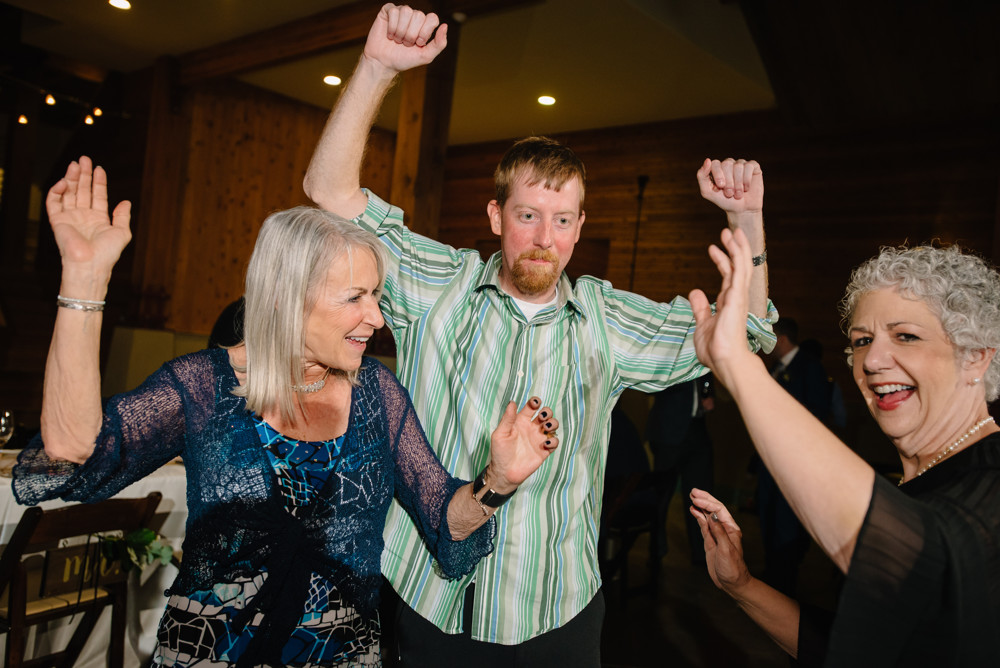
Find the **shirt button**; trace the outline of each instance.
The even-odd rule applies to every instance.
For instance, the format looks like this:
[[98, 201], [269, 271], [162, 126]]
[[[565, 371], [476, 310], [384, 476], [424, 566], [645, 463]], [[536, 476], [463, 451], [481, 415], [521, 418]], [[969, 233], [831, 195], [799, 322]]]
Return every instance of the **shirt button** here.
[[520, 370], [516, 374], [518, 378], [522, 378], [524, 376], [524, 372]]

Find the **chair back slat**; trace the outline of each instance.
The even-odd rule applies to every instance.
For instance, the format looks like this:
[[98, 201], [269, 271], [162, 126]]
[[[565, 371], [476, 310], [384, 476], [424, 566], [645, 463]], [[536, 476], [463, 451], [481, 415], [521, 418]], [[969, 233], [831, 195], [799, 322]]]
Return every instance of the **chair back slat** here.
[[40, 517], [28, 542], [28, 547], [43, 545], [65, 538], [121, 530], [127, 532], [141, 528], [148, 525], [162, 497], [162, 493], [154, 492], [143, 499], [112, 499], [92, 504], [82, 504], [46, 511]]

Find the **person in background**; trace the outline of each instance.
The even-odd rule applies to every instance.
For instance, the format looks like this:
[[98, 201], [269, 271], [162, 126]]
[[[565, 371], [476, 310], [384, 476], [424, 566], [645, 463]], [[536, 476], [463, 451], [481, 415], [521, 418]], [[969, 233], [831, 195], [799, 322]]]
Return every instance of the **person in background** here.
[[[847, 427], [847, 414], [843, 396], [843, 391], [839, 383], [832, 376], [828, 376], [827, 381], [829, 396], [829, 406], [825, 422], [835, 433], [842, 434]], [[800, 341], [799, 346], [801, 352], [812, 356], [823, 364], [823, 344], [817, 339], [811, 338]]]
[[[695, 487], [712, 492], [714, 477], [714, 466], [712, 442], [706, 425], [706, 415], [714, 409], [714, 382], [710, 373], [700, 378], [670, 387], [654, 395], [654, 402], [647, 420], [647, 439], [652, 450], [657, 491], [656, 554], [662, 558], [668, 550], [666, 527], [669, 506], [679, 484], [685, 499]], [[699, 566], [704, 562], [703, 542], [697, 521], [685, 513], [685, 524], [689, 540], [691, 564]]]
[[243, 334], [245, 302], [244, 297], [242, 296], [225, 306], [214, 324], [207, 343], [207, 348], [224, 347], [230, 347], [238, 345], [244, 340]]
[[[358, 65], [332, 112], [304, 179], [305, 193], [320, 206], [350, 219], [379, 236], [390, 257], [382, 310], [397, 343], [399, 377], [412, 392], [417, 412], [430, 427], [429, 442], [454, 475], [475, 477], [486, 463], [486, 429], [510, 399], [525, 397], [529, 387], [540, 387], [563, 420], [562, 448], [498, 514], [499, 546], [470, 576], [453, 581], [439, 577], [412, 521], [397, 507], [390, 511], [383, 562], [384, 573], [403, 600], [397, 633], [403, 664], [421, 667], [540, 665], [599, 666], [603, 601], [596, 546], [612, 408], [627, 387], [650, 392], [703, 375], [692, 349], [693, 319], [686, 299], [658, 304], [589, 276], [571, 282], [564, 271], [584, 226], [585, 168], [573, 151], [546, 137], [530, 137], [512, 145], [495, 171], [496, 199], [484, 204], [491, 231], [500, 237], [501, 250], [485, 261], [474, 251], [456, 249], [415, 234], [404, 225], [404, 213], [360, 186], [360, 171], [367, 138], [384, 96], [399, 72], [430, 63], [447, 45], [447, 27], [434, 15], [387, 3], [375, 18]], [[777, 317], [767, 300], [763, 221], [763, 175], [756, 161], [706, 160], [696, 174], [702, 195], [725, 211], [729, 225], [747, 230], [757, 255], [752, 312], [744, 327], [754, 347], [770, 347], [770, 321]]]
[[[799, 568], [810, 543], [808, 534], [795, 515], [771, 474], [758, 457], [755, 463], [757, 478], [757, 493], [756, 502], [762, 534], [765, 557], [764, 581], [791, 597], [796, 593]], [[770, 372], [776, 382], [820, 420], [826, 420], [830, 407], [828, 375], [818, 359], [801, 351], [798, 342], [798, 323], [792, 318], [785, 316], [773, 326], [777, 341], [770, 357], [775, 360]]]
[[[187, 474], [188, 516], [179, 575], [170, 588], [153, 661], [157, 666], [311, 666], [380, 665], [378, 597], [385, 517], [393, 497], [410, 513], [444, 578], [461, 578], [492, 550], [496, 529], [492, 508], [482, 502], [473, 483], [451, 477], [430, 450], [407, 393], [387, 368], [364, 355], [366, 342], [384, 322], [378, 307], [387, 261], [376, 237], [327, 212], [304, 206], [272, 214], [263, 222], [247, 271], [245, 337], [236, 347], [209, 349], [170, 361], [135, 390], [101, 401], [98, 351], [104, 299], [113, 266], [130, 238], [130, 204], [122, 201], [108, 218], [107, 175], [83, 156], [49, 192], [45, 204], [63, 263], [57, 317], [45, 373], [40, 435], [19, 455], [12, 486], [18, 503], [33, 504], [52, 497], [88, 503], [108, 498], [175, 457], [182, 455]], [[535, 396], [519, 411], [509, 402], [491, 439], [490, 459], [483, 476], [491, 493], [509, 495], [557, 448], [557, 421]]]
[[841, 307], [853, 377], [872, 416], [897, 449], [904, 471], [898, 484], [882, 478], [769, 375], [761, 360], [747, 351], [741, 320], [746, 314], [751, 250], [742, 234], [722, 233], [728, 256], [715, 246], [710, 251], [724, 279], [715, 317], [701, 291], [690, 295], [698, 325], [696, 343], [699, 357], [731, 391], [761, 457], [810, 534], [846, 576], [835, 616], [827, 626], [807, 608], [750, 575], [742, 558], [741, 530], [725, 507], [709, 494], [693, 491], [691, 512], [702, 528], [710, 576], [784, 649], [806, 666], [993, 666], [1000, 623], [1000, 432], [986, 405], [1000, 394], [1000, 274], [979, 258], [956, 247], [887, 248], [854, 270]]

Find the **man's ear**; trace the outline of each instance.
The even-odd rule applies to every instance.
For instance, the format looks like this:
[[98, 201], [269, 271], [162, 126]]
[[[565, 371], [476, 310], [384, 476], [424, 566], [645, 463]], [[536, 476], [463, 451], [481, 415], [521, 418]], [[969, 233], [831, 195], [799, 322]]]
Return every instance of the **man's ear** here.
[[501, 235], [502, 225], [502, 208], [495, 199], [489, 202], [487, 206], [487, 213], [490, 219], [491, 229], [495, 235]]
[[583, 225], [585, 221], [585, 210], [581, 209], [579, 217], [579, 220], [577, 228], [576, 238], [574, 241], [574, 243], [578, 242], [579, 240]]

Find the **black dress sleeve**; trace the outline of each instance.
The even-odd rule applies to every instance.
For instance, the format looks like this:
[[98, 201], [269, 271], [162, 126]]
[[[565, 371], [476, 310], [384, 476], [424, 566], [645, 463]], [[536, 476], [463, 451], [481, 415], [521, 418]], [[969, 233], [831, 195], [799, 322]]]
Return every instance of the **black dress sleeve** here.
[[798, 646], [797, 658], [791, 663], [798, 668], [818, 668], [822, 666], [827, 651], [829, 636], [833, 620], [832, 612], [816, 606], [800, 604], [800, 615], [797, 648]]
[[[997, 484], [986, 483], [994, 490], [984, 496], [973, 492], [960, 494], [935, 494], [917, 499], [909, 497], [885, 479], [876, 477], [872, 500], [857, 541], [831, 633], [825, 666], [887, 666], [902, 665], [965, 666], [992, 665], [996, 660], [994, 643], [998, 629], [997, 552], [995, 527]], [[981, 487], [990, 477], [975, 474], [967, 479]]]

